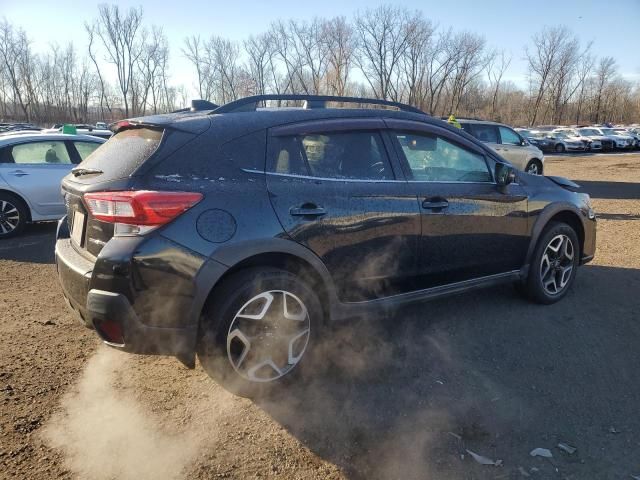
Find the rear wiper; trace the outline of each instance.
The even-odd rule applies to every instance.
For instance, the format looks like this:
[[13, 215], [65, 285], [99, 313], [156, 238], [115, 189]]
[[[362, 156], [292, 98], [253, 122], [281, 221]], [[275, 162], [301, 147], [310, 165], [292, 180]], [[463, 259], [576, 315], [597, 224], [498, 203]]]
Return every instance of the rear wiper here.
[[91, 174], [100, 174], [104, 173], [102, 170], [90, 168], [74, 167], [71, 171], [72, 174], [77, 177], [79, 176]]

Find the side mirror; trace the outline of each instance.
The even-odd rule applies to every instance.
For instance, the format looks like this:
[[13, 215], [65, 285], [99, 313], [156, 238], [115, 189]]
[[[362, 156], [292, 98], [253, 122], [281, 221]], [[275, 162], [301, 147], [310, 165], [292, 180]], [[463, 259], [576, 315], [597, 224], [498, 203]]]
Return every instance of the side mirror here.
[[497, 163], [495, 167], [495, 175], [497, 186], [504, 187], [516, 181], [516, 172], [513, 166], [501, 163]]

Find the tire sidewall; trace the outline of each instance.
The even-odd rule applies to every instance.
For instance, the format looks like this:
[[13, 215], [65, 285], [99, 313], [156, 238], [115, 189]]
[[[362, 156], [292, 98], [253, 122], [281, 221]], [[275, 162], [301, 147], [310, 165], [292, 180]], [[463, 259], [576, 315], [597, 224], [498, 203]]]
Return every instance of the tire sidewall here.
[[23, 230], [27, 222], [27, 217], [28, 213], [26, 207], [22, 201], [15, 195], [10, 194], [4, 193], [0, 193], [0, 202], [3, 201], [10, 202], [18, 210], [19, 216], [19, 222], [15, 229], [9, 233], [5, 234], [0, 233], [0, 240], [7, 239], [19, 235]]
[[[533, 256], [527, 283], [527, 289], [530, 297], [539, 303], [548, 304], [554, 303], [565, 297], [572, 286], [575, 279], [581, 253], [580, 248], [579, 240], [577, 235], [573, 228], [564, 223], [553, 223], [544, 231], [539, 240]], [[553, 295], [547, 293], [543, 286], [540, 276], [541, 261], [548, 244], [556, 236], [561, 234], [567, 235], [573, 243], [574, 249], [573, 267], [569, 281], [560, 293]]]
[[[202, 366], [210, 376], [225, 388], [235, 394], [247, 397], [263, 396], [293, 381], [301, 376], [306, 362], [309, 358], [314, 345], [318, 342], [319, 330], [323, 322], [323, 309], [316, 295], [303, 279], [287, 271], [269, 268], [265, 269], [258, 268], [239, 272], [226, 280], [215, 293], [201, 321], [197, 352]], [[233, 368], [227, 355], [227, 337], [230, 326], [236, 314], [247, 301], [259, 294], [270, 290], [285, 290], [295, 295], [306, 305], [310, 322], [310, 332], [307, 345], [303, 357], [289, 372], [279, 379], [267, 382], [253, 382], [244, 378]]]

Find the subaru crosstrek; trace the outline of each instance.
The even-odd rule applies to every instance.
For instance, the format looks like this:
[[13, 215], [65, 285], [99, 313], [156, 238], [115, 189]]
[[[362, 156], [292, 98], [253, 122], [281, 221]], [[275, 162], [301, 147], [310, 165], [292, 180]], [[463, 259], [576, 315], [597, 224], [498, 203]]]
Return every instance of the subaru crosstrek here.
[[[174, 355], [188, 366], [194, 366], [196, 353], [206, 371], [228, 389], [244, 395], [257, 395], [296, 376], [327, 323], [365, 315], [400, 305], [510, 281], [532, 300], [550, 305], [566, 295], [575, 278], [578, 266], [594, 258], [596, 221], [588, 196], [569, 180], [519, 172], [489, 147], [465, 132], [406, 105], [379, 100], [285, 95], [245, 98], [211, 110], [181, 112], [122, 121], [114, 126], [115, 135], [62, 180], [68, 215], [58, 225], [56, 248], [57, 270], [67, 303], [107, 344], [127, 352]], [[272, 100], [297, 102], [299, 108], [261, 108]], [[380, 108], [361, 108], [369, 102]], [[340, 109], [333, 102], [354, 107]]]

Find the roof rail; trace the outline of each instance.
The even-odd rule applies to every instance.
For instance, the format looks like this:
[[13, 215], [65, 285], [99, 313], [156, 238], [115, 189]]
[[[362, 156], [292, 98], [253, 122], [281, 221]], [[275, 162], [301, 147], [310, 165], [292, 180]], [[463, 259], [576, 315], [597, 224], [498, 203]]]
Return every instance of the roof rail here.
[[266, 94], [246, 97], [228, 103], [218, 108], [210, 113], [214, 114], [240, 112], [249, 112], [257, 110], [259, 104], [271, 100], [288, 100], [305, 101], [305, 109], [326, 108], [326, 102], [356, 103], [361, 104], [380, 105], [398, 108], [399, 110], [409, 112], [421, 114], [426, 114], [422, 110], [402, 103], [378, 99], [319, 95], [290, 94]]

